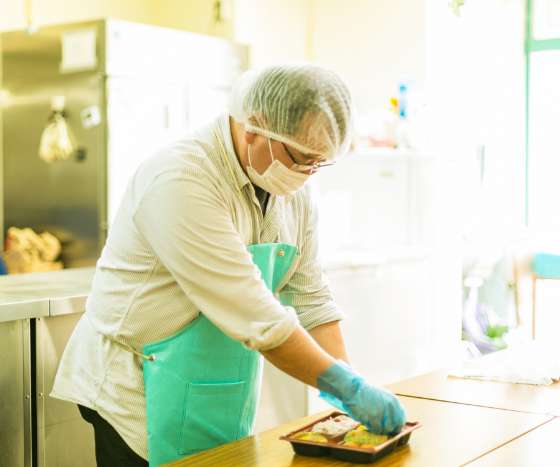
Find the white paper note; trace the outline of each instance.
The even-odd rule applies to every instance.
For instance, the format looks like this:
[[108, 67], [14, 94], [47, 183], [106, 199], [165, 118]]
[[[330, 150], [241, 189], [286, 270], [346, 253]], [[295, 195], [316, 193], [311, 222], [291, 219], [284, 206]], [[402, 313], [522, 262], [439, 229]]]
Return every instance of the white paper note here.
[[66, 72], [81, 71], [95, 68], [97, 66], [96, 43], [96, 30], [91, 28], [83, 29], [65, 32], [62, 35], [62, 58], [60, 66], [60, 72]]

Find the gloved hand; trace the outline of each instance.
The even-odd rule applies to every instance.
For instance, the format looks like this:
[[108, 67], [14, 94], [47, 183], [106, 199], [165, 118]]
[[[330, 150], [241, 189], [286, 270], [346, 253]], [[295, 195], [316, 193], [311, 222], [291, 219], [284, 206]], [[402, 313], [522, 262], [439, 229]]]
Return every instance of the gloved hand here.
[[343, 361], [336, 362], [318, 377], [317, 382], [321, 397], [336, 407], [345, 412], [351, 417], [365, 425], [370, 431], [380, 434], [391, 434], [398, 433], [406, 421], [406, 415], [404, 409], [396, 397], [391, 393], [383, 389], [367, 384], [363, 378], [357, 374]]

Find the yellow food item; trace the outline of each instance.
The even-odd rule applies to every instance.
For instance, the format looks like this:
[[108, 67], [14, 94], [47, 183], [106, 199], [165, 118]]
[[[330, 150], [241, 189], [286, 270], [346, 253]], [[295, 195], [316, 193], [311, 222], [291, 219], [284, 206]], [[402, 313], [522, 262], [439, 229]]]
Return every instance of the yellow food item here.
[[297, 433], [294, 437], [296, 439], [315, 442], [322, 443], [328, 443], [328, 439], [324, 436], [318, 433], [310, 432], [299, 432], [301, 433]]
[[373, 448], [378, 445], [383, 443], [388, 440], [388, 436], [384, 435], [380, 435], [367, 431], [362, 425], [356, 429], [349, 432], [345, 435], [343, 445], [349, 447]]

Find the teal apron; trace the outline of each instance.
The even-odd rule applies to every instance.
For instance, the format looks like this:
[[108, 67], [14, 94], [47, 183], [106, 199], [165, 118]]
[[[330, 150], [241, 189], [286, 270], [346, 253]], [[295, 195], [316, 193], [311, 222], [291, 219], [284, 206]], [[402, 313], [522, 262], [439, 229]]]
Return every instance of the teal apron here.
[[[148, 455], [150, 466], [155, 466], [247, 436], [252, 432], [259, 392], [262, 372], [262, 359], [259, 352], [246, 348], [239, 342], [227, 336], [201, 313], [195, 320], [178, 333], [162, 340], [144, 345], [143, 354], [147, 356], [143, 366], [147, 421]], [[297, 256], [297, 247], [279, 243], [265, 243], [248, 246], [254, 262], [260, 269], [263, 280], [269, 289], [275, 292], [291, 269]]]

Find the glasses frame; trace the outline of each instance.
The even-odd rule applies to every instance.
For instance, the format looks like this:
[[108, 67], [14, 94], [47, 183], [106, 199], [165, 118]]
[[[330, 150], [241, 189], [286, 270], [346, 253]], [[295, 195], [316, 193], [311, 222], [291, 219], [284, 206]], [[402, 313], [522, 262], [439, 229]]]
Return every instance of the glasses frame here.
[[311, 174], [316, 172], [321, 168], [329, 166], [335, 165], [335, 161], [327, 162], [314, 162], [310, 164], [299, 164], [296, 160], [293, 155], [288, 148], [285, 143], [281, 142], [282, 146], [289, 157], [292, 160], [293, 164], [290, 168], [292, 170], [303, 173], [311, 173]]

